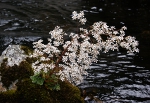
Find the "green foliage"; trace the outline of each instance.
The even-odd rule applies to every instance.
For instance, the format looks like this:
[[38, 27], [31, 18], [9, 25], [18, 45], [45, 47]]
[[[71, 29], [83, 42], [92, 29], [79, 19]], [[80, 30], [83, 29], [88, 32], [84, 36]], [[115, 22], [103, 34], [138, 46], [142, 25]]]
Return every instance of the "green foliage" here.
[[56, 91], [60, 90], [60, 85], [58, 83], [58, 77], [56, 75], [52, 74], [51, 76], [46, 78], [45, 83], [46, 88], [52, 90], [58, 90]]
[[42, 74], [36, 74], [32, 76], [30, 76], [30, 80], [31, 79], [33, 83], [35, 83], [39, 85], [43, 85], [44, 81], [44, 78], [40, 75]]
[[60, 85], [58, 83], [58, 77], [57, 76], [53, 74], [51, 76], [47, 75], [50, 73], [46, 73], [42, 72], [38, 74], [34, 74], [33, 76], [30, 76], [30, 80], [31, 79], [33, 83], [40, 85], [43, 85], [44, 84], [47, 89], [52, 90], [60, 90]]

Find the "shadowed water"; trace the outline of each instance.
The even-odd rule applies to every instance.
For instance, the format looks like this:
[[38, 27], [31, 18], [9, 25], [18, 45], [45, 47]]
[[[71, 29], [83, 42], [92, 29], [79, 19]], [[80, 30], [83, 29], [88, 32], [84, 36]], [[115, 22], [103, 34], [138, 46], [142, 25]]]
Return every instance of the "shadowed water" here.
[[143, 103], [145, 100], [145, 103], [148, 103], [148, 100], [150, 100], [150, 83], [149, 76], [150, 78], [150, 73], [149, 69], [142, 66], [137, 65], [139, 64], [134, 63], [134, 60], [135, 54], [128, 54], [120, 52], [110, 52], [112, 53], [103, 54], [101, 55], [99, 60], [98, 63], [92, 65], [90, 71], [89, 69], [89, 74], [85, 79], [85, 80], [81, 85], [80, 83], [79, 87], [84, 88], [92, 88], [96, 91], [98, 96], [104, 101], [107, 103]]
[[[27, 45], [32, 47], [32, 42], [37, 40], [41, 38], [46, 39], [49, 35], [49, 31], [52, 30], [55, 26], [59, 25], [68, 33], [72, 31], [76, 31], [76, 23], [71, 20], [71, 15], [72, 11], [79, 11], [84, 10], [88, 21], [86, 25], [90, 25], [94, 22], [99, 21], [103, 21], [108, 23], [108, 25], [112, 25], [119, 29], [123, 26], [127, 26], [128, 30], [126, 31], [127, 35], [131, 35], [136, 36], [138, 40], [142, 40], [139, 35], [144, 31], [148, 31], [150, 27], [150, 22], [149, 17], [150, 9], [148, 3], [150, 2], [147, 0], [139, 0], [135, 1], [125, 0], [127, 1], [121, 0], [85, 0], [64, 0], [62, 3], [62, 0], [0, 0], [0, 53], [10, 44], [18, 44]], [[150, 79], [149, 81], [150, 74], [148, 60], [150, 59], [144, 59], [143, 54], [145, 53], [144, 48], [146, 52], [150, 51], [149, 44], [148, 40], [146, 41], [140, 41], [141, 54], [127, 54], [123, 50], [119, 52], [110, 52], [106, 54], [102, 53], [99, 57], [98, 63], [92, 64], [89, 74], [85, 79], [79, 86], [81, 88], [94, 88], [96, 91], [98, 97], [102, 100], [107, 103], [150, 103]]]

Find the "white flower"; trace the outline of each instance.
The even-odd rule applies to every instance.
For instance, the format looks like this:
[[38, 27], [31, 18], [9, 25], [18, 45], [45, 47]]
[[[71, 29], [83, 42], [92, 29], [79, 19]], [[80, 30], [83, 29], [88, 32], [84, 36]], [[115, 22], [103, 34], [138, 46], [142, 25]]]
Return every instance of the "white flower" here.
[[87, 21], [86, 18], [83, 18], [78, 21], [82, 23], [80, 24], [83, 24], [83, 26], [86, 22]]
[[67, 62], [68, 60], [68, 56], [63, 56], [62, 59], [63, 62]]
[[[51, 36], [52, 37], [48, 38], [48, 43], [46, 44], [42, 44], [43, 40], [39, 40], [39, 41], [33, 43], [34, 47], [34, 51], [31, 57], [37, 57], [38, 60], [34, 63], [33, 62], [32, 66], [34, 70], [34, 73], [38, 73], [42, 71], [46, 73], [50, 70], [54, 70], [56, 66], [63, 68], [55, 73], [58, 75], [62, 81], [67, 80], [71, 83], [76, 85], [77, 84], [81, 83], [83, 79], [83, 75], [87, 75], [88, 74], [86, 70], [90, 68], [90, 66], [93, 62], [97, 62], [98, 56], [100, 53], [100, 51], [107, 52], [110, 50], [118, 50], [120, 46], [121, 47], [127, 49], [128, 52], [139, 52], [139, 50], [137, 47], [139, 42], [135, 40], [135, 37], [131, 37], [131, 36], [124, 37], [125, 35], [124, 29], [125, 31], [127, 27], [122, 27], [122, 28], [118, 30], [113, 26], [108, 27], [107, 23], [100, 21], [101, 22], [96, 22], [92, 25], [90, 29], [79, 28], [79, 29], [81, 33], [70, 33], [68, 41], [64, 41], [63, 36], [64, 35], [66, 35], [60, 27], [58, 26], [55, 27], [54, 30], [50, 31]], [[72, 19], [74, 20], [78, 20], [81, 24], [85, 24], [87, 20], [84, 17], [84, 12], [82, 11], [78, 14], [75, 10], [72, 14]], [[49, 64], [46, 62], [49, 61]], [[104, 36], [105, 38], [102, 37]]]
[[81, 13], [77, 13], [75, 10], [72, 14], [72, 18], [73, 20], [77, 20], [78, 19], [80, 23], [84, 25], [86, 22], [87, 21], [85, 17], [84, 19], [84, 12], [82, 11], [79, 12]]
[[75, 11], [73, 12], [72, 13], [72, 19], [75, 20], [77, 19], [78, 15], [76, 11]]

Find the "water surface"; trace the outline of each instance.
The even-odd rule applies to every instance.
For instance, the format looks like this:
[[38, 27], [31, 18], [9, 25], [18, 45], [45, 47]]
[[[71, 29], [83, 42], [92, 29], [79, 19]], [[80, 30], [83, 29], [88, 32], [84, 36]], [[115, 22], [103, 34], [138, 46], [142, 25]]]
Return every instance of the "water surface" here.
[[[58, 25], [60, 26], [68, 33], [72, 31], [76, 31], [77, 26], [75, 22], [71, 20], [71, 15], [72, 11], [79, 11], [84, 10], [86, 16], [88, 20], [87, 25], [90, 25], [94, 22], [99, 21], [103, 21], [108, 23], [108, 25], [115, 26], [119, 29], [123, 26], [127, 26], [128, 29], [125, 34], [129, 35], [136, 36], [140, 43], [141, 53], [137, 54], [128, 54], [124, 51], [116, 52], [110, 52], [106, 54], [102, 53], [99, 57], [98, 63], [92, 64], [89, 74], [85, 79], [78, 87], [85, 88], [95, 88], [97, 93], [96, 95], [102, 100], [107, 103], [150, 103], [150, 81], [149, 79], [150, 75], [148, 59], [148, 54], [150, 50], [149, 43], [148, 39], [147, 41], [141, 41], [140, 34], [144, 31], [149, 31], [150, 25], [149, 12], [150, 14], [150, 6], [148, 5], [149, 1], [147, 0], [131, 0], [133, 1], [128, 0], [124, 1], [125, 0], [92, 0], [64, 0], [62, 3], [62, 0], [0, 0], [0, 54], [9, 44], [20, 44], [25, 45], [32, 46], [32, 42], [42, 38], [46, 39], [49, 35], [48, 36], [48, 32]], [[147, 57], [146, 59], [143, 57]]]

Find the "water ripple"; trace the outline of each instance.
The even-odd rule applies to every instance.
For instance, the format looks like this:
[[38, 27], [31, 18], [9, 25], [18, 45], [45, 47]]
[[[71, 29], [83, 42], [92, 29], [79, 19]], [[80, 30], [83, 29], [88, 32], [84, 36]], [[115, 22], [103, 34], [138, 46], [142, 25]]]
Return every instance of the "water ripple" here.
[[[84, 10], [86, 16], [89, 24], [98, 21], [104, 21], [115, 26], [120, 27], [125, 24], [129, 29], [130, 32], [128, 34], [136, 33], [143, 28], [147, 28], [147, 23], [149, 26], [148, 19], [142, 17], [149, 17], [146, 14], [148, 8], [146, 8], [147, 4], [143, 4], [138, 8], [132, 8], [123, 4], [128, 1], [124, 1], [117, 3], [116, 1], [108, 2], [108, 0], [89, 0], [89, 2], [83, 3], [79, 0], [65, 0], [63, 3], [62, 0], [4, 0], [0, 0], [0, 46], [1, 50], [0, 51], [10, 44], [23, 44], [30, 45], [33, 41], [38, 39], [44, 37], [46, 38], [45, 33], [47, 34], [51, 30], [57, 25], [59, 25], [65, 29], [65, 31], [69, 32], [75, 31], [76, 27], [74, 22], [72, 22], [71, 17], [71, 11], [79, 11]], [[123, 52], [110, 52], [106, 54], [101, 53], [98, 63], [92, 65], [90, 70], [88, 70], [89, 74], [80, 85], [81, 88], [88, 88], [93, 87], [98, 89], [98, 94], [101, 99], [107, 103], [149, 103], [150, 98], [150, 81], [149, 79], [150, 75], [149, 68], [142, 66], [137, 63], [134, 63], [135, 54], [127, 54]], [[99, 2], [94, 4], [92, 3], [88, 3], [92, 1], [93, 2]], [[138, 24], [143, 26], [136, 25]]]

